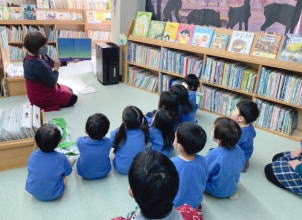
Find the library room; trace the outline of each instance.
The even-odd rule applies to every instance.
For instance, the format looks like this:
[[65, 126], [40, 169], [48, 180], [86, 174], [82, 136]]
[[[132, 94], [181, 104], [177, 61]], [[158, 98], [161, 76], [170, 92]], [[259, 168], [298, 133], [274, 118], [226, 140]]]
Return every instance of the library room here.
[[81, 220], [88, 219], [111, 220], [229, 220], [300, 220], [302, 189], [302, 0], [53, 0], [0, 0], [0, 220]]

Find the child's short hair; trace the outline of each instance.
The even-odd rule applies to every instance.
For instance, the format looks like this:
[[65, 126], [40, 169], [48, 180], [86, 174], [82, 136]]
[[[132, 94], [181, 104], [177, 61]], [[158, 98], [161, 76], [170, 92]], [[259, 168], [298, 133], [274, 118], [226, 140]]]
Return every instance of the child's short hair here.
[[165, 91], [161, 93], [158, 105], [158, 109], [163, 108], [169, 111], [177, 111], [178, 113], [178, 101], [177, 96], [168, 91]]
[[150, 150], [143, 153], [138, 154], [135, 158], [130, 168], [128, 177], [130, 186], [135, 200], [138, 204], [141, 210], [142, 215], [146, 218], [151, 219], [161, 219], [165, 217], [172, 210], [173, 206], [173, 201], [177, 193], [179, 184], [179, 177], [176, 169], [173, 163], [166, 156], [156, 151]]
[[35, 140], [38, 147], [44, 152], [52, 152], [57, 147], [60, 142], [62, 138], [61, 133], [57, 127], [55, 125], [51, 124], [43, 124], [38, 130], [35, 135]]
[[236, 145], [240, 138], [242, 132], [240, 126], [233, 120], [229, 118], [225, 117], [220, 117], [215, 120], [214, 125], [214, 138], [221, 141], [220, 142], [221, 146], [226, 148], [229, 149], [233, 149]]
[[186, 153], [190, 155], [195, 154], [199, 152], [204, 148], [207, 138], [207, 137], [206, 133], [202, 127], [197, 124], [188, 122], [184, 122], [186, 123], [181, 123], [176, 132], [177, 142], [182, 145], [183, 148]]
[[108, 131], [110, 126], [110, 122], [108, 118], [103, 114], [99, 113], [97, 113], [89, 117], [86, 123], [86, 131], [90, 138], [94, 140], [98, 140], [102, 138], [106, 135]]
[[190, 74], [188, 75], [184, 78], [184, 82], [188, 85], [188, 89], [192, 91], [197, 91], [198, 87], [200, 86], [200, 82], [198, 78], [195, 74]]
[[240, 115], [244, 118], [246, 123], [248, 124], [253, 122], [256, 121], [259, 115], [259, 109], [256, 103], [250, 100], [243, 100], [238, 103], [237, 103], [236, 107], [238, 108]]
[[40, 48], [46, 45], [47, 41], [48, 41], [45, 35], [38, 31], [33, 31], [35, 32], [31, 32], [26, 35], [24, 41], [24, 47], [31, 53], [38, 56]]
[[175, 95], [176, 95], [178, 99], [178, 103], [183, 106], [184, 113], [187, 114], [188, 114], [193, 111], [193, 107], [189, 100], [188, 93], [187, 89], [182, 85], [178, 84], [176, 84], [170, 88], [170, 92]]

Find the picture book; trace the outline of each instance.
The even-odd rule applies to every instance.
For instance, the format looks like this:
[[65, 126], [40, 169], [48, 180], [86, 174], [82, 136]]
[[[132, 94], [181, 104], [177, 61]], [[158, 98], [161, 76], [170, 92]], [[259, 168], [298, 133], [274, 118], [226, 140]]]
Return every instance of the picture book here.
[[49, 0], [37, 0], [37, 8], [45, 9], [49, 9], [50, 3], [49, 5]]
[[36, 19], [39, 20], [47, 20], [46, 11], [44, 10], [36, 10]]
[[271, 32], [264, 32], [259, 34], [259, 37], [257, 41], [253, 50], [252, 55], [275, 59], [279, 48], [282, 37], [283, 36], [279, 33]]
[[286, 37], [280, 56], [280, 60], [293, 62], [302, 63], [302, 35], [296, 35], [288, 34]]
[[79, 21], [83, 21], [83, 14], [81, 13], [74, 12], [71, 17], [72, 17], [72, 20]]
[[226, 50], [227, 46], [228, 46], [229, 38], [230, 37], [229, 34], [222, 33], [218, 33], [216, 32], [213, 37], [213, 38], [210, 48], [215, 49], [219, 49]]
[[36, 6], [34, 5], [23, 5], [24, 15], [24, 19], [31, 20], [36, 20]]
[[228, 51], [231, 52], [239, 53], [244, 54], [249, 54], [252, 46], [254, 37], [254, 33], [238, 31], [233, 31], [232, 37], [229, 46]]
[[171, 22], [167, 22], [166, 25], [163, 37], [163, 40], [174, 42], [176, 39], [178, 31], [179, 25], [179, 23]]
[[145, 12], [139, 11], [136, 18], [135, 23], [134, 31], [133, 34], [137, 36], [146, 37], [147, 37], [147, 35], [149, 27], [151, 21], [152, 13], [150, 12]]
[[164, 32], [165, 26], [165, 22], [160, 21], [156, 21], [152, 20], [150, 24], [150, 27], [149, 28], [147, 37], [150, 38], [157, 39], [161, 40]]
[[47, 11], [46, 14], [46, 20], [55, 20], [56, 18], [56, 12], [54, 11]]
[[58, 44], [58, 58], [62, 61], [70, 61], [75, 59], [84, 60], [91, 60], [91, 56], [92, 40], [87, 38], [81, 38], [83, 39], [75, 38], [58, 38], [57, 42]]
[[180, 24], [178, 31], [178, 33], [177, 37], [176, 42], [183, 44], [191, 44], [192, 39], [194, 32], [195, 26], [193, 25], [184, 24]]
[[10, 19], [13, 20], [22, 20], [23, 18], [23, 9], [19, 7], [10, 7]]
[[59, 20], [70, 20], [70, 17], [68, 12], [56, 11], [55, 14], [55, 18]]
[[9, 7], [0, 7], [1, 14], [0, 17], [2, 17], [2, 20], [10, 20], [11, 18], [11, 11]]
[[208, 47], [210, 46], [212, 38], [214, 33], [214, 29], [206, 27], [196, 26], [195, 28], [195, 32], [193, 37], [192, 44], [193, 46]]
[[104, 21], [110, 21], [111, 19], [111, 13], [101, 12], [100, 11], [88, 10], [87, 13], [87, 19], [88, 23], [102, 23]]

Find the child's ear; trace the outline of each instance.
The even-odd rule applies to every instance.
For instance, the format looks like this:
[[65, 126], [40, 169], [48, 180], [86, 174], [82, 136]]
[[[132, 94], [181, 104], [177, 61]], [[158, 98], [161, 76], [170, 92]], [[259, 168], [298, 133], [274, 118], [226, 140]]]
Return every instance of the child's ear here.
[[238, 120], [239, 123], [246, 123], [244, 117], [239, 115]]
[[133, 193], [130, 187], [129, 186], [128, 192], [130, 196], [130, 197], [134, 198]]

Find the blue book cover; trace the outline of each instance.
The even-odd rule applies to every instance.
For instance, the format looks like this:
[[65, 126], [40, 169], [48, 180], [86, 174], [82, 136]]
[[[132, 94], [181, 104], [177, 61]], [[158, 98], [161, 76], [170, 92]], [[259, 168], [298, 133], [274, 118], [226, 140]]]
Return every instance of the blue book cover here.
[[58, 38], [58, 56], [61, 61], [71, 61], [75, 59], [84, 60], [91, 60], [91, 49], [92, 43], [91, 39], [70, 38], [69, 38]]
[[208, 47], [210, 46], [214, 32], [214, 29], [206, 27], [196, 26], [195, 29], [194, 35], [192, 40], [192, 44], [193, 46]]

